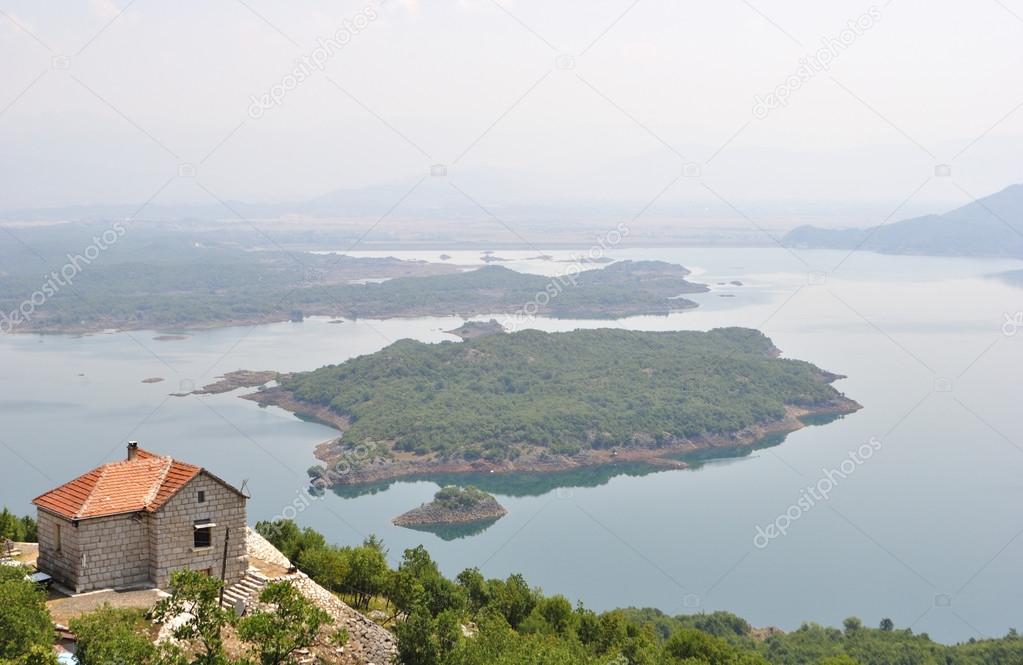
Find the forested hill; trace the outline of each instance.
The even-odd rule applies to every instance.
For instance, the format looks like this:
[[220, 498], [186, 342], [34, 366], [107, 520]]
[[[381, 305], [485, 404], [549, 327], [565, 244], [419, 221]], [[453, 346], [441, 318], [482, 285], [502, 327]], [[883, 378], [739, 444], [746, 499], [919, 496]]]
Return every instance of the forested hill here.
[[873, 227], [849, 229], [826, 229], [809, 226], [797, 227], [783, 238], [784, 244], [793, 248], [856, 249], [894, 254], [995, 257], [1023, 257], [1023, 184], [1017, 184], [941, 215], [928, 215]]
[[716, 435], [729, 435], [784, 420], [790, 408], [847, 412], [859, 407], [828, 385], [835, 377], [806, 362], [779, 358], [771, 341], [755, 329], [728, 328], [704, 332], [643, 332], [609, 329], [548, 333], [533, 330], [481, 337], [458, 343], [426, 344], [405, 339], [380, 351], [308, 373], [285, 376], [279, 390], [297, 403], [326, 407], [348, 419], [350, 424], [345, 441], [389, 441], [399, 450], [495, 460], [514, 459], [529, 445], [564, 454], [622, 446], [656, 448]]

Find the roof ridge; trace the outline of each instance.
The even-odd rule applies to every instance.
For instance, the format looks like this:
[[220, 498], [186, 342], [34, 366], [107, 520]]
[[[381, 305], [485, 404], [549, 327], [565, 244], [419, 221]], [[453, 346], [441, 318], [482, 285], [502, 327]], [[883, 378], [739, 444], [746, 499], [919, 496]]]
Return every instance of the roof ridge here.
[[76, 518], [87, 513], [87, 510], [93, 502], [95, 497], [96, 489], [107, 473], [108, 468], [112, 465], [108, 463], [94, 469], [99, 472], [95, 482], [89, 490], [86, 498], [82, 503], [75, 515]]
[[[131, 512], [147, 511], [151, 513], [159, 510], [189, 482], [200, 474], [209, 473], [203, 467], [176, 459], [170, 455], [162, 455], [140, 449], [130, 458], [102, 464], [70, 481], [33, 499], [35, 505], [70, 520], [88, 519]], [[216, 476], [209, 476], [232, 491], [245, 497], [240, 491]]]
[[143, 499], [143, 504], [147, 511], [152, 502], [162, 488], [169, 472], [173, 465], [174, 461], [172, 457], [168, 456], [154, 456], [162, 462], [163, 468], [161, 473], [158, 479], [151, 487]]

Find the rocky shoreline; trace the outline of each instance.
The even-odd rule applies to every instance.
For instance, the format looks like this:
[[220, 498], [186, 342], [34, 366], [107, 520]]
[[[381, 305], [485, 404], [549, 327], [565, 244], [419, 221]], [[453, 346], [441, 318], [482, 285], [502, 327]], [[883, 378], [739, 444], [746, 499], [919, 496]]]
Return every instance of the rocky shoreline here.
[[460, 337], [463, 341], [493, 334], [498, 334], [506, 332], [502, 324], [495, 319], [491, 319], [487, 321], [467, 321], [460, 327], [450, 330], [443, 331], [445, 332]]
[[[826, 404], [809, 407], [787, 406], [784, 418], [763, 423], [735, 432], [674, 441], [661, 445], [640, 445], [610, 449], [587, 449], [573, 455], [556, 455], [539, 446], [524, 446], [517, 459], [494, 462], [482, 459], [443, 458], [436, 455], [418, 455], [393, 451], [389, 442], [384, 441], [351, 445], [339, 437], [320, 443], [313, 454], [325, 465], [325, 485], [347, 486], [382, 482], [415, 476], [438, 474], [464, 474], [559, 473], [586, 467], [634, 462], [640, 462], [672, 469], [685, 469], [689, 464], [676, 458], [704, 450], [750, 448], [772, 434], [788, 434], [808, 426], [802, 419], [815, 416], [844, 416], [858, 411], [863, 406], [848, 398], [840, 395]], [[346, 418], [328, 408], [298, 401], [287, 391], [277, 387], [242, 396], [263, 406], [278, 406], [302, 418], [331, 426], [343, 433], [350, 425]], [[829, 382], [840, 377], [826, 373]]]
[[[424, 504], [393, 519], [392, 524], [404, 527], [466, 524], [498, 519], [507, 514], [507, 510], [492, 496], [474, 488], [463, 490], [456, 488], [445, 488], [438, 493], [434, 501]], [[464, 505], [451, 505], [456, 502], [442, 500], [442, 493], [447, 492], [470, 493], [475, 497]]]

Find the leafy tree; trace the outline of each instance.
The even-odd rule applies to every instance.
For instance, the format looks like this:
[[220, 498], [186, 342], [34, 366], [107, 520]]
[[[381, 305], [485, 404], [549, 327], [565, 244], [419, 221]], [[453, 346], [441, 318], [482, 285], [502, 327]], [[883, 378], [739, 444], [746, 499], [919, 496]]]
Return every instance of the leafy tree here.
[[270, 606], [269, 610], [259, 609], [240, 620], [238, 624], [238, 634], [242, 639], [255, 645], [261, 665], [279, 665], [296, 662], [294, 653], [313, 644], [322, 626], [332, 623], [330, 616], [302, 595], [296, 587], [287, 581], [268, 583], [259, 596], [260, 603]]
[[673, 634], [664, 647], [664, 663], [704, 663], [708, 665], [768, 665], [768, 661], [758, 654], [750, 653], [741, 653], [725, 641], [694, 629], [683, 628]]
[[172, 634], [176, 639], [196, 644], [204, 653], [194, 662], [198, 665], [221, 665], [224, 661], [222, 630], [232, 619], [232, 614], [222, 609], [219, 603], [219, 596], [222, 586], [222, 581], [198, 571], [180, 570], [171, 575], [171, 596], [160, 601], [153, 611], [154, 618], [164, 623], [178, 616], [187, 614], [189, 618], [174, 629]]
[[533, 591], [523, 577], [519, 574], [513, 574], [504, 581], [494, 580], [490, 582], [493, 595], [491, 605], [500, 612], [512, 628], [517, 628], [522, 621], [531, 613], [537, 602], [537, 593]]
[[396, 573], [392, 575], [389, 587], [392, 594], [392, 599], [398, 609], [407, 612], [417, 605], [423, 605], [434, 617], [447, 610], [463, 611], [466, 604], [465, 594], [459, 585], [443, 577], [434, 561], [424, 547], [421, 545], [404, 551], [402, 561]]
[[540, 598], [530, 614], [520, 627], [521, 632], [540, 632], [565, 636], [572, 634], [576, 617], [571, 603], [563, 596], [557, 595], [552, 597]]
[[26, 569], [19, 566], [0, 566], [0, 630], [0, 660], [9, 660], [17, 662], [21, 659], [31, 657], [36, 658], [38, 654], [33, 655], [34, 646], [51, 650], [55, 636], [52, 621], [45, 605], [45, 594], [35, 585], [26, 579]]
[[825, 657], [819, 661], [820, 665], [862, 665], [859, 661], [847, 655], [842, 655]]
[[459, 510], [470, 509], [487, 501], [493, 499], [491, 495], [471, 485], [464, 488], [452, 485], [444, 487], [435, 493], [434, 498], [434, 502], [445, 508], [453, 510]]
[[435, 621], [426, 606], [418, 606], [411, 611], [407, 618], [396, 627], [396, 634], [398, 638], [398, 662], [404, 665], [438, 665], [440, 661], [440, 648], [439, 641], [435, 632]]
[[892, 619], [886, 617], [881, 620], [879, 626], [880, 630], [887, 632], [891, 632], [894, 628], [894, 623]]
[[53, 646], [44, 646], [36, 644], [29, 647], [22, 655], [15, 659], [8, 659], [0, 658], [0, 665], [59, 665]]
[[[527, 663], [531, 665], [596, 665], [602, 663], [614, 665], [623, 661], [614, 658], [594, 659], [577, 640], [560, 639], [534, 634], [522, 634], [513, 630], [501, 614], [492, 608], [486, 608], [479, 615], [476, 636], [470, 639], [462, 639], [451, 653], [447, 655], [444, 665], [521, 665]], [[649, 665], [644, 662], [636, 665]]]
[[362, 545], [351, 550], [348, 559], [348, 565], [342, 578], [342, 584], [354, 600], [354, 605], [358, 608], [368, 608], [370, 599], [374, 596], [380, 594], [386, 587], [389, 569], [385, 555], [378, 541], [367, 541]]
[[130, 663], [140, 665], [183, 665], [186, 661], [178, 649], [168, 646], [157, 647], [145, 632], [147, 626], [142, 613], [136, 610], [113, 608], [107, 604], [98, 610], [71, 620], [70, 627], [77, 637], [76, 659], [80, 665], [108, 665], [112, 663]]
[[329, 546], [323, 548], [305, 549], [297, 563], [302, 570], [321, 585], [332, 591], [339, 592], [344, 591], [344, 582], [348, 574], [349, 558], [341, 548]]
[[18, 517], [5, 507], [0, 512], [0, 541], [7, 539], [16, 542], [36, 542], [38, 538], [37, 535], [37, 525], [35, 520], [29, 516]]
[[326, 548], [326, 542], [323, 536], [311, 528], [300, 529], [293, 520], [280, 519], [273, 522], [263, 521], [257, 522], [255, 530], [272, 544], [293, 562], [298, 562], [306, 550]]
[[26, 515], [21, 518], [21, 522], [23, 530], [22, 536], [25, 542], [38, 542], [38, 525], [35, 519]]
[[491, 598], [490, 588], [486, 580], [477, 568], [471, 568], [462, 571], [456, 578], [457, 585], [461, 588], [467, 599], [468, 607], [469, 611], [474, 615], [490, 602]]
[[458, 611], [451, 609], [442, 612], [436, 617], [435, 624], [435, 633], [437, 637], [437, 644], [439, 652], [443, 658], [453, 651], [462, 637], [460, 617]]

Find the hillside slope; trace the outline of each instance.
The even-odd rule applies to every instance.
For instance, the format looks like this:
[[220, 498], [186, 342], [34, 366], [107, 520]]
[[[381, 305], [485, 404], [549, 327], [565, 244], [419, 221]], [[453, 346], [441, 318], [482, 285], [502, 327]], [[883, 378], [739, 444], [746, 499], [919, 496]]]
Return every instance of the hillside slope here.
[[822, 249], [862, 249], [881, 253], [950, 256], [1005, 257], [1023, 257], [1023, 184], [1017, 184], [941, 215], [927, 215], [873, 227], [853, 229], [826, 229], [810, 226], [797, 227], [783, 238], [783, 244], [792, 248]]

